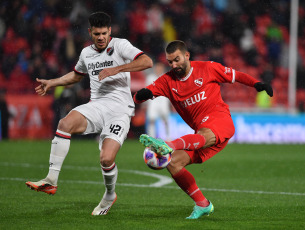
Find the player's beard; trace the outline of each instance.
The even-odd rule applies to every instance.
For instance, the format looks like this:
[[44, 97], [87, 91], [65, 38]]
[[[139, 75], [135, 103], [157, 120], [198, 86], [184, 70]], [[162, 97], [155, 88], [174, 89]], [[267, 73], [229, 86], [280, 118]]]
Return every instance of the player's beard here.
[[174, 73], [176, 74], [178, 78], [181, 78], [185, 76], [186, 74], [186, 72], [187, 66], [185, 62], [181, 67], [177, 67], [173, 69]]

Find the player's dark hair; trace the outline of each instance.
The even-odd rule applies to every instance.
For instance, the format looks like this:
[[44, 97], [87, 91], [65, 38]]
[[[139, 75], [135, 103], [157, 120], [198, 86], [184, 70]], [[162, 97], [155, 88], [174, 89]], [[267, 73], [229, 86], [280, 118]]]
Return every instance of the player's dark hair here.
[[166, 53], [170, 54], [175, 52], [175, 51], [179, 49], [181, 51], [184, 53], [188, 50], [187, 49], [186, 45], [183, 41], [179, 40], [176, 40], [171, 42], [167, 45], [166, 49]]
[[89, 17], [89, 21], [90, 27], [97, 27], [99, 28], [104, 27], [108, 27], [108, 29], [111, 25], [111, 18], [107, 13], [101, 12], [94, 12], [96, 13], [92, 13]]

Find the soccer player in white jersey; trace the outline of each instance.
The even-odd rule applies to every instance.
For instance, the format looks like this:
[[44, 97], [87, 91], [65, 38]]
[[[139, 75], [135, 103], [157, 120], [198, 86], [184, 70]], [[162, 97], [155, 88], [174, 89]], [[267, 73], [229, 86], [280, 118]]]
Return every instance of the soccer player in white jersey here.
[[[161, 96], [151, 100], [147, 101], [147, 117], [148, 119], [147, 132], [149, 136], [157, 137], [156, 132], [156, 120], [160, 117], [163, 122], [165, 130], [165, 138], [168, 142], [170, 140], [169, 125], [169, 121], [170, 111], [171, 107], [170, 102], [166, 97]], [[146, 80], [146, 85], [150, 85], [162, 75], [163, 75], [166, 69], [165, 65], [161, 62], [156, 62], [158, 63], [155, 63], [153, 68], [153, 72], [147, 75]]]
[[37, 94], [43, 96], [52, 88], [56, 86], [63, 86], [79, 82], [87, 73], [90, 77], [91, 101], [75, 108], [65, 117], [59, 121], [56, 133], [51, 146], [48, 175], [42, 180], [35, 182], [27, 181], [26, 185], [34, 190], [44, 192], [48, 194], [55, 194], [59, 175], [63, 162], [69, 150], [70, 144], [70, 139], [72, 134], [81, 134], [100, 133], [99, 145], [100, 153], [100, 161], [105, 187], [105, 192], [98, 206], [93, 210], [92, 215], [106, 215], [109, 210], [117, 198], [115, 188], [118, 172], [115, 160], [117, 154], [126, 137], [129, 130], [131, 116], [134, 116], [134, 104], [130, 90], [130, 72], [137, 71], [141, 71], [152, 67], [153, 63], [151, 59], [140, 50], [132, 45], [128, 40], [111, 37], [111, 19], [109, 15], [103, 12], [97, 12], [90, 15], [89, 20], [90, 27], [88, 31], [93, 43], [83, 49], [74, 70], [61, 77], [49, 80], [41, 79], [35, 79], [41, 84], [35, 88]]

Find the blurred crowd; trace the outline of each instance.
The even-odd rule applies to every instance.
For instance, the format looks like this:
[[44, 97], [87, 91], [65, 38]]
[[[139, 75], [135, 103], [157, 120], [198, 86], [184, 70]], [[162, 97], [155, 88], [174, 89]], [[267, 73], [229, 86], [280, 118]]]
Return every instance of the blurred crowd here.
[[[0, 88], [11, 94], [34, 93], [35, 81], [36, 77], [48, 79], [58, 77], [72, 70], [77, 61], [82, 48], [90, 43], [87, 18], [92, 12], [101, 11], [107, 12], [112, 18], [112, 36], [126, 38], [153, 58], [155, 62], [166, 62], [164, 54], [164, 48], [167, 43], [176, 39], [185, 41], [190, 49], [192, 60], [211, 60], [247, 73], [260, 80], [271, 83], [274, 87], [275, 93], [272, 103], [266, 103], [264, 98], [260, 100], [256, 95], [255, 89], [251, 91], [244, 87], [238, 87], [233, 90], [227, 84], [222, 87], [223, 99], [232, 106], [288, 106], [288, 55], [290, 16], [290, 0], [149, 0], [145, 1], [135, 0], [88, 0], [84, 1], [76, 0], [1, 0], [0, 5]], [[297, 106], [304, 111], [305, 88], [305, 1], [299, 1], [298, 55]], [[78, 104], [89, 101], [88, 78], [79, 85], [55, 89], [54, 96], [56, 103], [64, 104], [67, 111]], [[145, 85], [145, 73], [133, 73], [134, 90]]]

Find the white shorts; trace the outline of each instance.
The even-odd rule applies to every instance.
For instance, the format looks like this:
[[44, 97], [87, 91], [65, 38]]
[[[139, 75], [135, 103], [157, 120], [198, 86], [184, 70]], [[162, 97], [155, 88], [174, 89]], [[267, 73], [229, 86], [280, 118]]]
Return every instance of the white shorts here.
[[148, 103], [147, 112], [147, 116], [149, 120], [155, 120], [158, 118], [167, 119], [170, 113], [170, 102], [166, 97], [160, 96], [153, 100], [149, 100]]
[[107, 105], [104, 101], [91, 101], [79, 106], [73, 109], [79, 112], [86, 117], [87, 121], [87, 126], [86, 131], [82, 134], [100, 133], [99, 146], [100, 149], [105, 138], [110, 138], [116, 141], [121, 145], [122, 145], [127, 136], [128, 132], [129, 132], [131, 116], [126, 113], [111, 110]]

